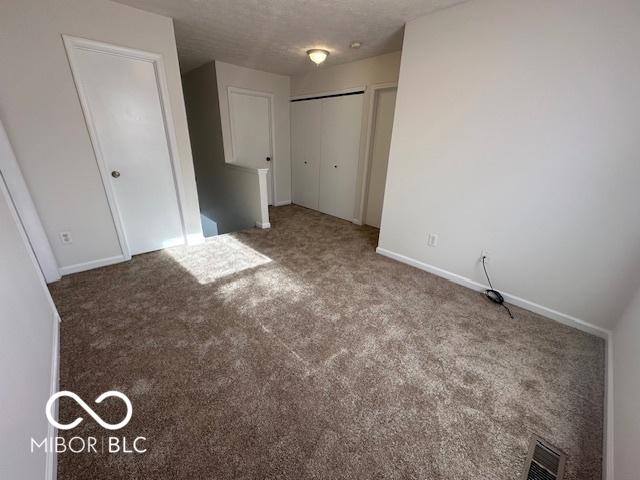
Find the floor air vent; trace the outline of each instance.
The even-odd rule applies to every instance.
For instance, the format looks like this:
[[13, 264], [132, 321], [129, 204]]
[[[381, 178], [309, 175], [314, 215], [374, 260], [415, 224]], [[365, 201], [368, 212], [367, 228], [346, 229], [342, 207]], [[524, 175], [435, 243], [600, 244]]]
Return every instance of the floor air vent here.
[[566, 455], [539, 437], [534, 436], [531, 440], [524, 475], [523, 473], [522, 480], [562, 480], [566, 459]]

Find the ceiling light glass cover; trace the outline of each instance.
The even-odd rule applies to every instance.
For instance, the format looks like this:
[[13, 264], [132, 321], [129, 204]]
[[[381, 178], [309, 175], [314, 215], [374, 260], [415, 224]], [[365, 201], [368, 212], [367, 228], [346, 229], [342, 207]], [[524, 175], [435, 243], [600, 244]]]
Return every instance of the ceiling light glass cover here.
[[326, 50], [322, 49], [312, 49], [307, 51], [307, 53], [309, 57], [314, 63], [318, 65], [324, 62], [329, 54], [330, 53]]

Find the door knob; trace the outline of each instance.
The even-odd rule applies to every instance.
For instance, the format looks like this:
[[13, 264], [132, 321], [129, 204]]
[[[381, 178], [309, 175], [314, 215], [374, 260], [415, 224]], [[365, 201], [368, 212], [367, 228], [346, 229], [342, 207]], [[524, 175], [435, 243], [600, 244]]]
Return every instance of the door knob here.
[[119, 178], [121, 174], [120, 173], [119, 171], [115, 170], [111, 172], [111, 176], [114, 178]]
[[266, 157], [266, 161], [269, 162], [271, 161], [271, 157]]

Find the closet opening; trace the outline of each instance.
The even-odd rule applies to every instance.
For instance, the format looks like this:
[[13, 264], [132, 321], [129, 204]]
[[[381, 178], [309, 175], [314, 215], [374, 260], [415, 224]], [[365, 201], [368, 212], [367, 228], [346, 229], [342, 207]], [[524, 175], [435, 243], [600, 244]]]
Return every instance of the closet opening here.
[[291, 99], [291, 129], [292, 197], [293, 203], [331, 215], [352, 222], [359, 223], [356, 213], [357, 185], [361, 141], [364, 89], [357, 88], [346, 91], [336, 92]]
[[364, 90], [357, 90], [353, 91], [338, 93], [332, 93], [316, 96], [309, 97], [297, 98], [291, 100], [292, 103], [327, 98], [339, 97], [364, 94]]

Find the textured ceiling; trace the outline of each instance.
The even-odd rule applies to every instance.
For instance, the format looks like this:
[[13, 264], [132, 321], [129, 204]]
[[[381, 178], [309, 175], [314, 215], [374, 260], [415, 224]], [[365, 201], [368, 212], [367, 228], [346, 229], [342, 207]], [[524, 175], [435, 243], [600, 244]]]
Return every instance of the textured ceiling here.
[[[401, 49], [404, 22], [466, 0], [116, 0], [120, 3], [173, 18], [181, 68], [184, 73], [214, 59], [234, 64], [282, 74], [295, 74], [316, 68], [305, 55], [306, 50], [313, 48], [324, 48], [332, 52], [324, 65], [345, 63]], [[349, 45], [354, 39], [363, 43], [359, 50], [350, 49]]]

